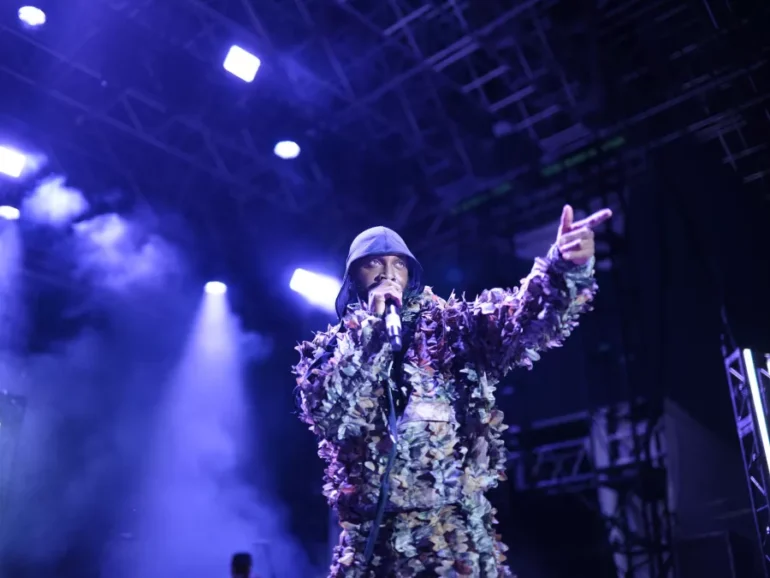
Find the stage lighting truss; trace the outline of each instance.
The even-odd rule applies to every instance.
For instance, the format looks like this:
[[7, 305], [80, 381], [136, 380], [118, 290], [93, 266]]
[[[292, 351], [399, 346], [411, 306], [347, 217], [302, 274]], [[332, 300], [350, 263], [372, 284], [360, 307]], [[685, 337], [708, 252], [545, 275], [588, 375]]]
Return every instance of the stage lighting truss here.
[[767, 493], [770, 489], [770, 449], [768, 442], [768, 404], [767, 393], [770, 386], [770, 356], [762, 355], [747, 349], [737, 349], [725, 355], [724, 363], [733, 406], [735, 421], [740, 442], [747, 483], [753, 511], [765, 575], [770, 577], [770, 498]]
[[[203, 175], [215, 180], [219, 186], [203, 185], [199, 188], [222, 192], [245, 203], [254, 198], [268, 202], [285, 213], [305, 213], [309, 206], [324, 202], [330, 189], [328, 181], [311, 164], [287, 163], [273, 154], [274, 141], [260, 145], [260, 130], [246, 117], [235, 130], [224, 130], [207, 116], [214, 108], [199, 103], [182, 111], [168, 97], [167, 83], [175, 82], [174, 75], [155, 69], [153, 53], [160, 41], [136, 46], [136, 59], [148, 62], [146, 74], [137, 75], [127, 84], [118, 71], [101, 70], [94, 63], [95, 54], [113, 44], [115, 16], [111, 9], [121, 9], [118, 2], [87, 3], [90, 20], [82, 25], [90, 29], [80, 36], [82, 45], [73, 50], [71, 37], [65, 34], [31, 35], [10, 22], [0, 21], [0, 51], [7, 56], [0, 65], [0, 78], [4, 84], [20, 91], [5, 108], [24, 124], [33, 125], [37, 122], [27, 104], [43, 92], [52, 105], [50, 113], [58, 118], [77, 119], [66, 133], [70, 142], [63, 144], [77, 151], [85, 151], [140, 181], [139, 189], [189, 189], [190, 174]], [[209, 9], [202, 9], [210, 15], [208, 24], [202, 21], [183, 50], [199, 64], [204, 53], [209, 68], [201, 82], [210, 82], [216, 71], [222, 69], [222, 60], [237, 31], [219, 26], [217, 40], [229, 39], [229, 45], [211, 39], [215, 22], [230, 22]], [[175, 174], [166, 179], [177, 186], [150, 182], [162, 173], [163, 163], [153, 163], [154, 170], [147, 171], [148, 156], [142, 154], [142, 147], [162, 151], [174, 160]], [[131, 10], [134, 21], [147, 16], [159, 38], [168, 36], [163, 26], [175, 27], [176, 8], [169, 6], [164, 19], [154, 20], [156, 13]], [[271, 115], [288, 116], [274, 90], [275, 106], [264, 107]], [[44, 67], [52, 73], [45, 79], [38, 78], [30, 61], [49, 63]], [[50, 130], [41, 137], [43, 149], [52, 141], [62, 141]], [[196, 195], [183, 195], [172, 201], [194, 205]], [[118, 17], [121, 27], [132, 25]], [[53, 142], [53, 150], [61, 146], [62, 142]], [[294, 194], [304, 189], [304, 198]], [[227, 92], [228, 86], [216, 87]]]
[[[215, 80], [228, 46], [236, 42], [256, 52], [270, 75], [270, 81], [239, 85], [242, 101], [258, 99], [259, 113], [290, 119], [321, 140], [332, 134], [370, 158], [400, 168], [414, 167], [412, 187], [394, 193], [392, 208], [380, 214], [382, 221], [426, 239], [421, 251], [442, 250], [467, 239], [468, 229], [456, 225], [471, 214], [455, 209], [479, 197], [506, 199], [493, 220], [485, 220], [484, 233], [507, 227], [526, 227], [541, 216], [531, 208], [560, 203], [577, 186], [550, 170], [622, 138], [629, 144], [589, 158], [598, 171], [617, 165], [617, 153], [629, 158], [688, 135], [724, 148], [724, 160], [745, 176], [746, 183], [764, 183], [769, 170], [756, 160], [766, 151], [760, 113], [770, 97], [766, 79], [767, 58], [759, 51], [736, 68], [730, 59], [736, 40], [746, 36], [747, 23], [734, 21], [717, 6], [683, 5], [667, 0], [638, 10], [635, 2], [599, 3], [590, 29], [570, 16], [570, 3], [558, 0], [519, 0], [498, 11], [481, 3], [410, 3], [393, 0], [300, 0], [281, 2], [174, 0], [130, 3], [101, 0], [89, 3], [80, 49], [58, 43], [61, 35], [30, 35], [19, 31], [15, 23], [0, 32], [2, 52], [9, 56], [0, 67], [11, 78], [47, 91], [80, 120], [75, 125], [93, 150], [112, 149], [128, 135], [216, 178], [228, 192], [243, 199], [262, 198], [285, 210], [309, 214], [320, 207], [359, 216], [369, 208], [356, 197], [330, 203], [334, 179], [313, 158], [313, 143], [303, 143], [303, 155], [290, 164], [271, 154], [275, 142], [257, 145], [260, 135], [247, 120], [227, 127], [208, 121], [220, 102], [175, 109], [173, 76], [157, 69], [157, 48], [138, 45], [135, 60], [145, 62], [150, 73], [125, 85], [117, 73], [104, 78], [88, 60], [89, 45], [109, 44], [111, 32], [131, 21], [199, 64], [202, 84]], [[584, 62], [594, 62], [597, 55], [611, 55], [618, 61], [604, 74], [621, 80], [613, 97], [625, 107], [609, 125], [598, 128], [588, 121], [602, 105], [607, 87]], [[29, 62], [45, 53], [57, 75], [42, 81], [30, 75]], [[125, 164], [137, 154], [127, 145], [108, 153]], [[96, 135], [92, 121], [107, 129]], [[193, 195], [179, 197], [179, 202], [193, 202]], [[127, 171], [145, 174], [138, 164]]]
[[[640, 457], [635, 454], [634, 430], [637, 439], [645, 442], [641, 457], [656, 468], [665, 468], [666, 456], [662, 439], [662, 423], [649, 414], [646, 403], [639, 401], [635, 411], [644, 418], [632, 427], [630, 406], [626, 403], [587, 412], [581, 412], [562, 417], [538, 421], [525, 428], [513, 426], [508, 430], [509, 463], [510, 477], [515, 487], [520, 491], [571, 492], [594, 488], [598, 483], [611, 484], [640, 466]], [[609, 449], [611, 445], [615, 447], [611, 460]], [[615, 424], [610, 430], [608, 423]]]
[[[381, 49], [373, 62], [399, 62], [392, 78], [381, 78], [363, 97], [371, 104], [401, 90], [412, 105], [412, 115], [421, 125], [442, 109], [433, 105], [432, 93], [417, 81], [431, 82], [442, 93], [464, 94], [467, 111], [476, 111], [476, 127], [480, 133], [490, 126], [495, 139], [482, 142], [467, 137], [468, 126], [448, 112], [449, 122], [461, 136], [468, 172], [465, 176], [429, 175], [441, 203], [404, 205], [408, 223], [424, 239], [420, 254], [474, 241], [472, 237], [544, 224], [554, 206], [557, 212], [566, 197], [585, 196], [570, 167], [589, 164], [593, 173], [616, 170], [617, 165], [632, 165], [649, 151], [690, 135], [723, 148], [726, 162], [745, 175], [746, 182], [762, 182], [764, 173], [753, 164], [767, 147], [759, 131], [763, 107], [770, 97], [768, 83], [760, 80], [768, 62], [759, 52], [736, 64], [734, 46], [745, 30], [747, 21], [736, 22], [720, 6], [688, 5], [666, 0], [639, 9], [633, 2], [595, 4], [592, 25], [570, 17], [570, 3], [544, 0], [507, 3], [509, 10], [467, 13], [454, 4], [353, 1], [337, 4], [370, 32], [379, 36]], [[603, 105], [609, 89], [595, 71], [609, 64], [610, 54], [615, 61], [602, 75], [620, 80], [612, 99], [623, 103], [617, 117], [599, 129], [588, 121]], [[505, 169], [490, 171], [473, 153], [494, 150], [510, 146]], [[484, 226], [457, 226], [472, 217], [474, 208], [488, 201], [496, 202], [495, 213], [481, 218]], [[454, 142], [439, 130], [435, 133], [446, 143]], [[585, 64], [603, 60], [592, 72]], [[608, 146], [623, 139], [626, 146]], [[709, 74], [694, 74], [706, 68]]]
[[639, 400], [634, 404], [623, 403], [594, 410], [536, 422], [525, 428], [511, 427], [506, 438], [509, 449], [508, 476], [515, 491], [554, 494], [572, 493], [583, 497], [588, 504], [598, 509], [606, 524], [609, 542], [617, 558], [627, 557], [618, 568], [619, 576], [626, 578], [641, 576], [664, 578], [672, 575], [672, 515], [667, 480], [667, 450], [662, 416], [647, 402]]

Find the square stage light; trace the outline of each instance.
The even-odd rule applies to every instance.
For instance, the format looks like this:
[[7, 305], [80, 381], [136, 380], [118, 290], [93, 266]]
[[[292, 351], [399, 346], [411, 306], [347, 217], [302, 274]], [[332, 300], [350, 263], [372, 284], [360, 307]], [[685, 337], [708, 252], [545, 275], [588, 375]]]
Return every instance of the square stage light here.
[[233, 45], [228, 52], [223, 64], [224, 69], [246, 82], [252, 82], [254, 79], [261, 65], [261, 60], [256, 56], [248, 52], [237, 45]]
[[24, 170], [27, 160], [24, 154], [14, 149], [0, 145], [0, 173], [2, 173], [13, 178], [19, 178]]

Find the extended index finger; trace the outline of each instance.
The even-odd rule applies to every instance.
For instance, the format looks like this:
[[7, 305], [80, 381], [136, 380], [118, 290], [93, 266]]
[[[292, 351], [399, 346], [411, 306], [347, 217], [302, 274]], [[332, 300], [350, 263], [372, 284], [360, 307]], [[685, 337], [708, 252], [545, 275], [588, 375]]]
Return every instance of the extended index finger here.
[[606, 221], [612, 217], [612, 211], [609, 209], [603, 209], [598, 211], [586, 218], [573, 223], [570, 229], [573, 230], [585, 227], [593, 229], [594, 228]]

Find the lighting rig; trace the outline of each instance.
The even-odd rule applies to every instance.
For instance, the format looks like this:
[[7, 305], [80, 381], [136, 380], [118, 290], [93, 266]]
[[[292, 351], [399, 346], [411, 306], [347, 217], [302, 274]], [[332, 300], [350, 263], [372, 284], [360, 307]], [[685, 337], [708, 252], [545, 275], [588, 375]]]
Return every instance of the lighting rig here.
[[657, 415], [649, 402], [639, 399], [557, 418], [536, 421], [524, 427], [512, 426], [508, 431], [510, 480], [515, 491], [554, 494], [571, 494], [579, 496], [599, 513], [604, 520], [607, 533], [607, 548], [612, 554], [619, 578], [673, 576], [672, 543], [672, 498], [667, 487], [668, 458], [662, 412]]
[[[767, 170], [758, 160], [763, 153], [761, 112], [770, 95], [762, 76], [768, 56], [761, 50], [744, 50], [750, 57], [735, 54], [750, 36], [751, 18], [725, 12], [714, 5], [684, 5], [668, 0], [641, 9], [633, 1], [597, 5], [591, 14], [576, 15], [567, 3], [551, 0], [511, 1], [502, 11], [431, 2], [408, 6], [404, 3], [308, 1], [255, 5], [249, 0], [230, 0], [214, 6], [199, 0], [150, 1], [137, 6], [103, 0], [91, 4], [77, 51], [57, 29], [57, 10], [53, 4], [38, 31], [5, 21], [0, 26], [6, 80], [32, 97], [42, 92], [65, 117], [76, 119], [66, 143], [140, 182], [136, 190], [206, 190], [208, 194], [186, 194], [172, 200], [205, 214], [213, 197], [234, 196], [230, 222], [269, 205], [288, 216], [302, 214], [328, 220], [329, 245], [342, 247], [339, 222], [371, 215], [422, 241], [421, 254], [472, 241], [477, 233], [457, 225], [483, 204], [495, 201], [494, 218], [485, 220], [485, 233], [511, 224], [513, 215], [519, 228], [530, 226], [540, 200], [564, 199], [569, 187], [560, 176], [575, 163], [611, 164], [618, 154], [637, 154], [688, 136], [724, 148], [724, 161], [744, 176], [747, 186], [761, 186]], [[389, 184], [385, 205], [362, 202], [367, 176], [357, 172], [362, 159], [375, 159], [387, 173], [405, 172], [407, 182]], [[125, 75], [105, 68], [104, 56], [129, 37], [142, 54], [134, 59], [145, 68]], [[350, 161], [345, 169], [332, 167], [321, 151], [332, 140]], [[162, 151], [167, 159], [148, 175], [139, 149]], [[214, 73], [222, 64], [254, 81], [236, 86]], [[28, 63], [45, 60], [56, 73], [46, 80], [37, 77]], [[276, 145], [289, 137], [303, 152], [297, 159]], [[173, 54], [175, 76], [164, 69], [159, 54]], [[265, 112], [288, 125], [265, 131]], [[185, 103], [197, 94], [195, 87], [208, 86], [209, 97]], [[616, 78], [615, 94], [603, 94], [602, 83]], [[49, 130], [38, 136], [42, 142], [62, 138]], [[339, 171], [360, 182], [342, 184]]]
[[768, 437], [768, 406], [767, 393], [770, 386], [770, 355], [763, 355], [748, 349], [735, 349], [725, 346], [723, 350], [725, 370], [730, 391], [735, 422], [740, 443], [747, 484], [751, 502], [760, 550], [763, 576], [770, 576], [770, 495], [770, 441]]

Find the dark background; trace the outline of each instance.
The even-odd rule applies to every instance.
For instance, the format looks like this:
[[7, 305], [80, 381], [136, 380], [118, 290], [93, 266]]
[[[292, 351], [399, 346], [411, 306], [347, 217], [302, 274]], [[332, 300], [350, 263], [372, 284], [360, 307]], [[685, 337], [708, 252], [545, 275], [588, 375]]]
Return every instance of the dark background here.
[[[586, 212], [607, 205], [613, 207], [615, 226], [599, 233], [600, 295], [595, 308], [563, 350], [549, 353], [533, 372], [516, 372], [502, 390], [500, 401], [510, 423], [522, 425], [634, 398], [671, 399], [729, 446], [736, 441], [721, 352], [722, 343], [769, 352], [767, 232], [769, 197], [767, 7], [744, 2], [725, 4], [679, 0], [636, 2], [495, 1], [470, 3], [457, 12], [434, 3], [309, 0], [286, 3], [221, 2], [217, 7], [194, 0], [124, 3], [105, 0], [46, 4], [50, 25], [37, 33], [19, 29], [14, 2], [0, 3], [0, 130], [44, 152], [50, 161], [43, 172], [65, 172], [74, 186], [90, 192], [94, 212], [149, 209], [161, 216], [157, 229], [185, 249], [200, 279], [220, 277], [231, 285], [230, 300], [247, 328], [271, 336], [276, 348], [267, 362], [253, 368], [252, 403], [260, 438], [274, 440], [252, 473], [292, 507], [292, 528], [311, 549], [326, 539], [326, 507], [320, 495], [321, 464], [312, 438], [293, 415], [291, 366], [297, 358], [292, 346], [332, 320], [301, 303], [288, 290], [289, 264], [340, 274], [348, 243], [358, 231], [379, 223], [398, 229], [423, 262], [427, 279], [440, 294], [516, 284], [542, 246], [527, 240], [526, 233], [555, 225], [564, 202]], [[581, 497], [520, 495], [508, 485], [496, 492], [502, 530], [523, 575], [575, 575], [576, 559], [594, 576], [609, 562], [600, 519]], [[88, 299], [73, 287], [62, 259], [39, 257], [53, 239], [32, 229], [25, 231], [30, 276], [26, 298], [35, 311], [24, 347], [41, 352], [102, 321], [97, 313], [62, 315]], [[264, 63], [254, 83], [248, 86], [220, 71], [225, 48], [236, 40], [260, 53]], [[294, 138], [304, 149], [296, 161], [279, 161], [270, 152], [279, 138]], [[465, 38], [478, 48], [450, 62], [437, 54]], [[16, 203], [31, 185], [3, 181], [0, 198]], [[479, 89], [469, 88], [473, 80], [500, 68], [505, 71]], [[382, 32], [408, 14], [420, 14], [395, 32]], [[494, 106], [514, 94], [514, 105]]]

